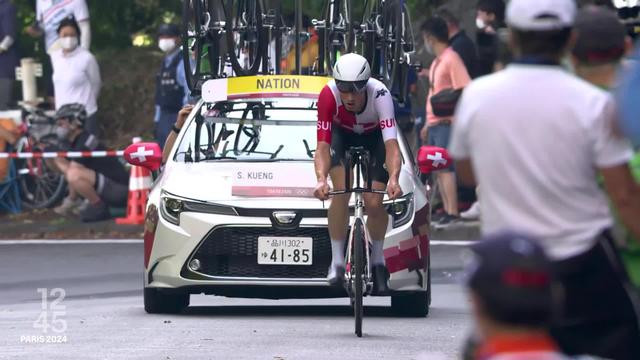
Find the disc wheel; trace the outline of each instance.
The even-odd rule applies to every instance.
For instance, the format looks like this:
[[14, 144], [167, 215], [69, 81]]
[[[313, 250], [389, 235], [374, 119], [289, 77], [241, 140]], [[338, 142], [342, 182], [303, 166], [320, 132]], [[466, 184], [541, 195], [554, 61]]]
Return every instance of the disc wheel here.
[[357, 219], [355, 224], [353, 244], [354, 250], [353, 264], [354, 266], [354, 292], [354, 300], [353, 302], [355, 322], [355, 333], [358, 337], [362, 337], [362, 329], [364, 306], [363, 307], [364, 284], [364, 268], [365, 264], [364, 243], [365, 239], [364, 234], [364, 225], [360, 219]]

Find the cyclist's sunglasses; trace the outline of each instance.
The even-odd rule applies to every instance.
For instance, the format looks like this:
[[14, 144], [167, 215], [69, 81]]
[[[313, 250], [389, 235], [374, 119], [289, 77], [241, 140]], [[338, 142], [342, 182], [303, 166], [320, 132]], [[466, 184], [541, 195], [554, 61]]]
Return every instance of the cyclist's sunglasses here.
[[347, 93], [358, 92], [363, 92], [366, 88], [368, 81], [368, 80], [359, 81], [353, 82], [348, 82], [336, 80], [336, 85], [339, 91], [342, 92]]

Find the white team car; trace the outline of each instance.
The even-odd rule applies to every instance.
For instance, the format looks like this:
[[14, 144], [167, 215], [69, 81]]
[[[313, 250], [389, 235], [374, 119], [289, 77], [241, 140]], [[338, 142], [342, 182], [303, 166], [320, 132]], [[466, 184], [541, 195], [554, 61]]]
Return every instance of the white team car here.
[[[259, 76], [211, 80], [203, 86], [203, 96], [181, 131], [162, 172], [155, 182], [148, 198], [144, 240], [144, 302], [147, 313], [176, 313], [188, 306], [190, 294], [206, 293], [232, 297], [281, 298], [347, 297], [346, 291], [328, 286], [326, 276], [332, 256], [327, 226], [327, 204], [312, 197], [315, 180], [313, 157], [316, 141], [317, 115], [316, 98], [328, 78], [300, 76]], [[426, 316], [431, 305], [428, 225], [430, 208], [424, 187], [406, 141], [400, 136], [399, 141], [403, 159], [400, 181], [405, 196], [393, 203], [386, 201], [389, 217], [384, 254], [390, 277], [392, 308], [403, 315]]]

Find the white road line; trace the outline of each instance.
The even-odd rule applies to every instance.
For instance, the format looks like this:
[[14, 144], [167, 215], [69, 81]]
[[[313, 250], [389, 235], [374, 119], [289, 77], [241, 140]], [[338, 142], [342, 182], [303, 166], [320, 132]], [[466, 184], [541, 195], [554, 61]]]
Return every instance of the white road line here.
[[431, 240], [430, 243], [431, 245], [442, 246], [470, 246], [477, 242], [478, 241], [457, 240]]
[[[139, 244], [143, 243], [143, 239], [90, 239], [68, 240], [42, 239], [40, 240], [0, 240], [0, 245], [12, 245], [35, 244], [53, 245], [62, 244]], [[429, 244], [436, 246], [469, 246], [475, 243], [477, 241], [455, 240], [431, 240]]]
[[35, 244], [51, 245], [66, 244], [134, 244], [143, 243], [143, 239], [93, 239], [65, 240], [58, 240], [52, 239], [50, 240], [44, 239], [40, 240], [0, 240], [0, 245], [12, 245]]

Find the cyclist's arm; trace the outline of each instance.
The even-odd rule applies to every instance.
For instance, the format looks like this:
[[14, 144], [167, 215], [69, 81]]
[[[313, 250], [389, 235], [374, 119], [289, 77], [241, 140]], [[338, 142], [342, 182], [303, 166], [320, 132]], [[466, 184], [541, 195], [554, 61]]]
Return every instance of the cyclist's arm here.
[[336, 112], [336, 103], [334, 95], [328, 86], [325, 86], [319, 95], [318, 104], [317, 141], [317, 145], [314, 157], [314, 163], [316, 175], [318, 182], [326, 181], [330, 170], [331, 164], [330, 148], [331, 142], [331, 129], [334, 115]]
[[387, 90], [383, 92], [378, 91], [374, 100], [379, 119], [381, 129], [386, 151], [386, 157], [385, 162], [390, 178], [398, 180], [401, 166], [401, 156], [399, 146], [397, 139], [397, 129], [393, 101], [387, 88], [383, 88], [379, 90]]
[[386, 155], [385, 163], [390, 177], [398, 181], [401, 167], [401, 155], [397, 139], [393, 139], [385, 141]]

